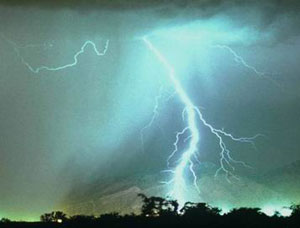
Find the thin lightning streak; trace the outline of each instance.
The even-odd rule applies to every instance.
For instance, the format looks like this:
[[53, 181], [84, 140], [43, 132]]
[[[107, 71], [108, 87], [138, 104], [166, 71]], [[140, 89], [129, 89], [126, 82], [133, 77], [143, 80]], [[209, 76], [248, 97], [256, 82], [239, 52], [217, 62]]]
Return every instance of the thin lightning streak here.
[[234, 60], [238, 63], [242, 64], [245, 67], [253, 71], [259, 76], [263, 76], [266, 74], [263, 72], [258, 71], [255, 67], [250, 65], [240, 56], [236, 53], [233, 49], [226, 45], [213, 45], [213, 47], [224, 49], [228, 51], [234, 56]]
[[78, 61], [78, 57], [85, 52], [85, 50], [88, 45], [92, 46], [93, 49], [97, 56], [101, 56], [105, 55], [108, 49], [109, 44], [109, 40], [106, 41], [105, 46], [102, 52], [101, 52], [97, 49], [96, 44], [92, 41], [89, 40], [84, 43], [81, 48], [73, 57], [73, 62], [68, 64], [56, 67], [41, 66], [36, 68], [33, 67], [24, 59], [19, 50], [19, 47], [12, 41], [5, 38], [4, 39], [11, 44], [14, 48], [14, 50], [18, 56], [21, 60], [22, 63], [33, 73], [37, 74], [44, 70], [49, 71], [56, 71], [63, 70], [70, 67], [77, 65]]
[[158, 95], [155, 98], [155, 104], [152, 112], [152, 116], [150, 120], [140, 131], [140, 136], [142, 148], [143, 152], [145, 150], [144, 145], [144, 134], [146, 130], [152, 126], [154, 122], [157, 118], [159, 114], [158, 110], [159, 108], [159, 104], [161, 99], [164, 98], [163, 101], [163, 102], [167, 102], [171, 99], [173, 98], [176, 93], [177, 92], [173, 92], [168, 95], [165, 98], [163, 97], [164, 87], [165, 86], [161, 85], [159, 91]]
[[199, 165], [201, 165], [201, 163], [197, 155], [198, 154], [194, 154], [194, 158]]
[[217, 48], [226, 50], [231, 54], [233, 55], [235, 62], [239, 63], [240, 64], [246, 68], [252, 71], [258, 76], [260, 77], [268, 80], [275, 84], [277, 87], [281, 88], [281, 85], [276, 81], [267, 75], [267, 73], [257, 70], [254, 66], [250, 65], [245, 61], [243, 57], [239, 55], [230, 47], [226, 45], [212, 45], [213, 48]]
[[[262, 134], [258, 134], [252, 137], [242, 137], [238, 138], [233, 136], [232, 134], [228, 133], [223, 130], [214, 128], [213, 126], [208, 123], [207, 122], [204, 118], [202, 113], [201, 113], [199, 109], [195, 109], [198, 114], [200, 120], [203, 124], [204, 126], [208, 127], [211, 133], [215, 135], [218, 140], [220, 149], [221, 149], [220, 156], [220, 166], [221, 166], [219, 170], [217, 170], [216, 175], [221, 171], [221, 170], [225, 172], [227, 177], [231, 176], [236, 177], [226, 168], [226, 164], [230, 167], [234, 169], [230, 162], [232, 162], [242, 164], [247, 167], [250, 167], [244, 163], [245, 162], [233, 160], [230, 155], [230, 151], [226, 148], [226, 145], [222, 137], [223, 136], [230, 138], [233, 141], [245, 143], [249, 143], [253, 144], [255, 139], [258, 137], [263, 136]], [[230, 182], [228, 178], [227, 180]]]
[[142, 128], [140, 132], [140, 134], [142, 146], [143, 152], [144, 150], [144, 133], [146, 129], [150, 128], [153, 124], [156, 118], [157, 118], [159, 114], [158, 110], [159, 108], [159, 101], [162, 97], [163, 90], [163, 86], [160, 86], [159, 93], [155, 98], [155, 104], [153, 110], [153, 114], [150, 120], [147, 125]]
[[169, 94], [165, 100], [166, 101], [168, 101], [173, 98], [176, 94], [176, 92], [173, 92]]
[[[35, 69], [24, 59], [19, 50], [19, 49], [26, 48], [38, 47], [42, 45], [38, 44], [31, 44], [24, 46], [20, 47], [14, 42], [10, 40], [3, 36], [2, 37], [14, 47], [14, 51], [15, 51], [22, 62], [30, 71], [37, 74], [38, 73], [43, 70], [53, 71], [57, 71], [65, 69], [77, 65], [78, 61], [78, 56], [84, 53], [85, 49], [87, 45], [91, 45], [97, 56], [102, 56], [106, 54], [109, 44], [109, 40], [107, 40], [103, 51], [102, 52], [98, 51], [98, 50], [95, 43], [89, 40], [85, 42], [79, 51], [75, 54], [73, 58], [74, 60], [73, 62], [62, 66], [56, 67], [54, 67], [42, 66]], [[163, 86], [161, 86], [159, 92], [158, 96], [156, 96], [155, 100], [155, 104], [152, 117], [148, 124], [146, 126], [141, 129], [140, 133], [141, 137], [142, 148], [144, 151], [144, 131], [150, 127], [151, 127], [153, 123], [159, 114], [158, 110], [159, 106], [159, 101], [162, 97], [163, 91]], [[173, 94], [171, 94], [167, 99], [167, 100], [171, 99], [171, 98]], [[45, 46], [47, 44], [45, 44], [41, 46]]]
[[216, 175], [221, 171], [225, 172], [227, 180], [230, 181], [228, 177], [238, 178], [228, 169], [235, 170], [231, 163], [238, 163], [247, 166], [244, 162], [235, 160], [230, 156], [230, 152], [226, 147], [223, 137], [227, 137], [234, 141], [240, 142], [251, 143], [258, 137], [262, 135], [259, 134], [249, 138], [245, 137], [238, 138], [229, 133], [225, 132], [224, 130], [216, 129], [205, 120], [199, 108], [193, 104], [191, 100], [179, 81], [176, 76], [175, 70], [165, 57], [154, 45], [154, 44], [145, 37], [142, 39], [149, 49], [153, 53], [166, 69], [168, 73], [168, 76], [177, 94], [184, 106], [182, 113], [183, 122], [185, 114], [187, 117], [187, 127], [176, 134], [176, 139], [174, 143], [174, 149], [168, 158], [167, 162], [169, 167], [169, 161], [178, 151], [178, 143], [181, 135], [183, 135], [188, 130], [191, 135], [187, 138], [190, 139], [188, 148], [181, 154], [181, 158], [179, 159], [179, 163], [174, 169], [169, 171], [173, 174], [173, 179], [164, 183], [173, 184], [171, 192], [169, 194], [173, 197], [178, 200], [181, 205], [183, 205], [185, 201], [184, 193], [186, 189], [185, 172], [188, 169], [191, 173], [193, 177], [193, 183], [197, 191], [201, 193], [197, 183], [197, 176], [194, 170], [193, 165], [192, 158], [195, 157], [198, 149], [197, 147], [200, 139], [199, 131], [197, 127], [197, 118], [206, 127], [208, 128], [213, 135], [217, 138], [220, 149], [220, 168], [216, 171]]
[[178, 143], [181, 135], [183, 135], [188, 129], [189, 131], [189, 127], [185, 127], [182, 131], [176, 133], [176, 139], [174, 143], [173, 142], [174, 148], [174, 149], [167, 159], [167, 167], [170, 168], [170, 161], [176, 153], [178, 150]]
[[194, 164], [190, 158], [189, 162], [190, 162], [189, 168], [191, 173], [192, 173], [193, 177], [193, 183], [198, 193], [200, 193], [200, 191], [199, 187], [197, 183], [197, 176], [193, 168]]

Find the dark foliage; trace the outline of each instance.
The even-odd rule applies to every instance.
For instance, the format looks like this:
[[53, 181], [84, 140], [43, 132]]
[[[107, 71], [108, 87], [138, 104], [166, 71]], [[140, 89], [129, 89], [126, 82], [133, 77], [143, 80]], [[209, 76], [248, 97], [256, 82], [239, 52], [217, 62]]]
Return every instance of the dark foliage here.
[[2, 218], [0, 221], [0, 223], [7, 223], [12, 222], [7, 218]]
[[83, 215], [78, 215], [67, 217], [64, 213], [59, 211], [43, 214], [41, 217], [41, 222], [30, 223], [22, 222], [12, 222], [7, 219], [0, 220], [0, 227], [33, 228], [66, 228], [70, 227], [87, 228], [132, 228], [139, 227], [148, 228], [153, 227], [157, 228], [162, 227], [183, 227], [224, 228], [242, 228], [255, 228], [259, 227], [278, 228], [300, 228], [300, 205], [295, 205], [291, 207], [293, 213], [288, 217], [282, 217], [279, 213], [275, 213], [271, 218], [262, 213], [259, 208], [243, 208], [235, 209], [224, 215], [220, 215], [220, 209], [212, 207], [204, 203], [194, 203], [188, 202], [180, 210], [177, 201], [166, 199], [159, 197], [148, 197], [140, 193], [143, 202], [142, 210], [140, 215], [131, 214], [122, 216], [117, 213], [112, 213], [100, 215], [99, 217]]
[[40, 216], [40, 220], [43, 222], [59, 222], [59, 223], [63, 222], [67, 220], [67, 215], [60, 211], [53, 211], [55, 212], [47, 213], [46, 213]]
[[159, 197], [147, 197], [143, 194], [139, 194], [143, 201], [143, 207], [142, 205], [141, 215], [146, 217], [171, 216], [176, 216], [178, 211], [179, 203], [175, 200], [170, 200]]
[[74, 215], [76, 216], [71, 216], [68, 220], [69, 223], [84, 224], [90, 224], [95, 222], [96, 220], [97, 219], [93, 216], [83, 215]]

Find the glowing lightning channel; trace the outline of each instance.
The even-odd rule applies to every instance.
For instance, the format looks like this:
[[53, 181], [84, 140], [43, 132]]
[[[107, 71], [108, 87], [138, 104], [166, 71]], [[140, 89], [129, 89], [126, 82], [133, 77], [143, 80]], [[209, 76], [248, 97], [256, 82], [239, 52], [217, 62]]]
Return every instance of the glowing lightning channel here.
[[216, 129], [205, 120], [199, 108], [193, 104], [191, 100], [178, 79], [177, 79], [174, 67], [170, 64], [163, 54], [158, 50], [150, 40], [145, 37], [142, 39], [149, 49], [153, 53], [166, 69], [168, 72], [168, 76], [177, 94], [184, 106], [182, 113], [183, 121], [186, 114], [187, 118], [187, 126], [181, 131], [176, 134], [176, 140], [174, 143], [175, 148], [167, 160], [168, 164], [170, 160], [178, 151], [178, 143], [181, 135], [182, 135], [189, 130], [190, 136], [185, 140], [189, 139], [189, 147], [182, 153], [177, 166], [172, 170], [165, 170], [173, 174], [173, 178], [169, 181], [164, 183], [173, 185], [170, 194], [173, 198], [177, 199], [180, 205], [185, 204], [185, 192], [187, 187], [185, 179], [185, 172], [190, 171], [193, 177], [193, 183], [197, 191], [201, 193], [197, 183], [197, 176], [194, 167], [193, 159], [196, 155], [198, 149], [197, 147], [200, 139], [199, 130], [197, 126], [197, 119], [206, 127], [208, 128], [213, 135], [217, 138], [220, 149], [220, 168], [217, 170], [216, 175], [221, 171], [225, 172], [228, 182], [230, 177], [237, 177], [232, 174], [234, 170], [232, 163], [240, 164], [245, 166], [249, 166], [242, 161], [238, 161], [233, 159], [230, 154], [230, 150], [226, 146], [223, 137], [227, 137], [234, 141], [240, 142], [244, 142], [253, 144], [254, 139], [261, 135], [259, 134], [252, 137], [246, 137], [238, 138], [229, 133], [226, 132], [222, 129]]
[[20, 58], [22, 63], [32, 72], [36, 74], [41, 73], [39, 72], [44, 70], [49, 71], [56, 71], [63, 70], [70, 67], [77, 65], [78, 61], [78, 57], [85, 52], [85, 50], [88, 45], [92, 46], [93, 49], [97, 56], [101, 56], [105, 55], [108, 49], [109, 44], [109, 40], [106, 41], [103, 51], [99, 51], [96, 46], [96, 44], [92, 41], [88, 40], [84, 43], [79, 51], [74, 54], [73, 59], [74, 61], [71, 63], [64, 65], [56, 67], [41, 66], [36, 68], [32, 67], [24, 58], [21, 54], [19, 50], [19, 48], [16, 43], [3, 37], [6, 41], [10, 43], [14, 48], [14, 50], [19, 58]]
[[[173, 183], [174, 184], [172, 196], [176, 199], [180, 201], [184, 194], [184, 189], [186, 185], [184, 175], [185, 168], [193, 163], [191, 159], [193, 154], [197, 151], [197, 145], [199, 141], [199, 132], [197, 128], [196, 121], [196, 115], [197, 115], [195, 107], [183, 88], [180, 82], [177, 80], [174, 68], [173, 68], [162, 54], [146, 37], [142, 38], [148, 47], [155, 55], [164, 66], [165, 66], [169, 73], [168, 75], [177, 93], [181, 100], [184, 104], [187, 111], [188, 123], [188, 129], [192, 136], [190, 142], [189, 148], [183, 153], [180, 162], [173, 172], [174, 172], [174, 176]], [[191, 171], [193, 172], [193, 167], [191, 167]], [[197, 178], [195, 174], [194, 178]]]

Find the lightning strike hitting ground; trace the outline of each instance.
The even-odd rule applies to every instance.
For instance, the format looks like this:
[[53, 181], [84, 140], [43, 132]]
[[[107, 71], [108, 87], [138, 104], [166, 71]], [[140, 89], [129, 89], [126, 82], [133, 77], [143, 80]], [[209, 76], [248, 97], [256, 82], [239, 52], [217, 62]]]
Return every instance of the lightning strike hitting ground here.
[[[71, 63], [56, 67], [42, 66], [35, 68], [30, 65], [23, 57], [20, 52], [18, 45], [14, 42], [5, 38], [4, 39], [11, 44], [14, 48], [14, 50], [19, 58], [20, 58], [22, 63], [33, 73], [37, 74], [44, 70], [49, 71], [57, 71], [65, 69], [77, 65], [78, 61], [78, 57], [85, 52], [86, 47], [89, 45], [92, 47], [97, 56], [101, 56], [105, 55], [108, 49], [109, 45], [109, 40], [106, 41], [105, 46], [102, 52], [101, 52], [97, 49], [96, 44], [92, 41], [88, 40], [84, 43], [79, 51], [75, 53], [73, 59], [74, 61]], [[28, 45], [24, 47], [21, 48], [29, 47], [33, 47], [37, 45]]]
[[[205, 120], [202, 113], [199, 108], [195, 106], [180, 82], [177, 78], [175, 69], [168, 61], [165, 57], [154, 45], [150, 40], [144, 37], [143, 40], [147, 47], [157, 58], [166, 69], [168, 72], [168, 76], [173, 86], [175, 91], [184, 106], [182, 113], [182, 118], [184, 122], [186, 117], [187, 126], [181, 131], [176, 133], [176, 139], [174, 143], [174, 149], [167, 160], [169, 170], [164, 170], [173, 174], [173, 178], [165, 183], [172, 184], [172, 189], [169, 194], [172, 197], [177, 200], [182, 205], [186, 202], [185, 193], [187, 189], [186, 176], [185, 177], [186, 172], [190, 172], [192, 174], [194, 186], [198, 193], [201, 193], [197, 183], [197, 175], [194, 169], [194, 160], [200, 162], [197, 157], [198, 148], [198, 144], [200, 140], [198, 125], [200, 123], [209, 129], [212, 134], [216, 136], [220, 149], [220, 168], [216, 171], [216, 175], [222, 171], [226, 173], [227, 181], [231, 177], [238, 178], [233, 174], [234, 168], [234, 163], [249, 167], [247, 164], [242, 161], [235, 160], [231, 157], [230, 152], [225, 143], [223, 138], [227, 137], [234, 141], [254, 144], [254, 138], [257, 138], [260, 134], [250, 137], [237, 138], [221, 129], [215, 128]], [[13, 45], [15, 51], [22, 62], [30, 71], [36, 74], [43, 70], [48, 71], [59, 71], [77, 65], [78, 61], [78, 56], [85, 52], [86, 46], [91, 45], [97, 56], [102, 56], [106, 54], [109, 44], [109, 40], [106, 41], [105, 46], [102, 52], [98, 50], [95, 43], [89, 40], [84, 43], [78, 52], [75, 53], [73, 62], [68, 64], [56, 67], [41, 66], [37, 68], [32, 67], [22, 56], [19, 49], [21, 49], [13, 42], [6, 39], [9, 43]], [[171, 169], [171, 161], [175, 154], [178, 153], [178, 144], [182, 136], [189, 131], [189, 135], [182, 141], [189, 142], [188, 148], [181, 153], [180, 158], [175, 168]], [[162, 97], [163, 88], [161, 87], [158, 95], [155, 99], [155, 104], [152, 117], [150, 121], [141, 131], [141, 139], [143, 143], [143, 133], [147, 128], [151, 127], [158, 114], [158, 107], [159, 101]], [[228, 50], [234, 55], [236, 61], [240, 62], [246, 67], [253, 70], [258, 74], [263, 74], [254, 68], [248, 65], [243, 59], [230, 49], [226, 48]], [[174, 97], [172, 93], [170, 97]]]
[[220, 168], [217, 170], [216, 175], [221, 171], [225, 172], [228, 182], [230, 177], [238, 178], [233, 174], [234, 168], [233, 163], [241, 164], [248, 167], [248, 165], [242, 161], [235, 160], [231, 157], [230, 152], [225, 143], [223, 138], [227, 137], [234, 141], [254, 144], [254, 139], [261, 135], [260, 134], [250, 137], [246, 137], [238, 138], [229, 133], [228, 133], [223, 130], [215, 128], [205, 120], [202, 113], [199, 108], [195, 106], [178, 79], [177, 80], [175, 69], [153, 43], [146, 37], [142, 38], [148, 48], [157, 58], [166, 69], [168, 73], [168, 76], [179, 98], [185, 107], [182, 112], [183, 120], [185, 115], [187, 116], [187, 126], [181, 131], [176, 134], [176, 140], [174, 143], [174, 149], [167, 161], [169, 167], [169, 163], [172, 158], [178, 151], [178, 144], [180, 137], [188, 131], [190, 135], [187, 139], [189, 140], [188, 148], [182, 152], [178, 163], [174, 169], [167, 170], [165, 171], [173, 174], [173, 178], [165, 183], [173, 185], [169, 194], [173, 198], [177, 199], [180, 205], [182, 205], [186, 202], [185, 195], [185, 191], [187, 190], [187, 186], [185, 178], [185, 173], [189, 170], [193, 177], [193, 183], [197, 191], [201, 193], [197, 183], [197, 176], [194, 170], [194, 164], [193, 160], [197, 153], [198, 149], [198, 145], [200, 138], [199, 130], [197, 126], [198, 121], [208, 128], [218, 141], [220, 149]]

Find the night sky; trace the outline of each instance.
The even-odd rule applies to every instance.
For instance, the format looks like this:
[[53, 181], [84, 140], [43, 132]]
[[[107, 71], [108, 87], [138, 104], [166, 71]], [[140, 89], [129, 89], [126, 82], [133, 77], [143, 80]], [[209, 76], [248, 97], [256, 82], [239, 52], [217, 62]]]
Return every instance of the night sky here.
[[[176, 133], [185, 127], [181, 117], [184, 107], [178, 98], [164, 68], [143, 42], [142, 37], [147, 36], [164, 54], [176, 69], [178, 78], [195, 105], [199, 106], [206, 120], [215, 127], [223, 129], [237, 136], [249, 137], [259, 133], [265, 136], [255, 139], [255, 145], [226, 141], [235, 159], [244, 161], [253, 168], [247, 168], [235, 163], [235, 174], [243, 178], [260, 178], [272, 172], [271, 180], [275, 181], [285, 167], [300, 159], [299, 147], [300, 143], [300, 69], [299, 64], [300, 42], [300, 2], [296, 0], [267, 0], [263, 1], [221, 0], [206, 0], [164, 1], [112, 0], [76, 1], [0, 0], [0, 213], [0, 217], [30, 220], [38, 219], [40, 214], [55, 209], [64, 209], [77, 192], [97, 193], [102, 186], [106, 186], [129, 179], [152, 176], [154, 186], [165, 178], [161, 171], [167, 169], [167, 159], [173, 149]], [[214, 172], [220, 167], [218, 142], [203, 125], [199, 124], [201, 140], [198, 146], [199, 170], [205, 170], [207, 166]], [[31, 72], [22, 59], [35, 68], [42, 66], [61, 66], [72, 62], [75, 53], [79, 51], [86, 39], [93, 41], [102, 52], [108, 39], [110, 44], [104, 56], [97, 56], [91, 46], [86, 47], [85, 52], [79, 56], [77, 65], [60, 71], [43, 70], [37, 74]], [[158, 114], [151, 126], [142, 131], [144, 142], [142, 146], [141, 131], [151, 120], [159, 93]], [[227, 45], [245, 60], [249, 67], [236, 60], [234, 55], [227, 48], [220, 48], [215, 45]], [[198, 171], [199, 184], [208, 177]], [[199, 188], [209, 192], [209, 186], [201, 184]], [[222, 174], [215, 181], [223, 182], [225, 178]], [[237, 189], [233, 182], [228, 188]], [[257, 74], [253, 68], [265, 74]], [[296, 200], [300, 200], [300, 194], [296, 195]], [[178, 147], [185, 147], [182, 141]], [[289, 201], [289, 195], [282, 194]]]

